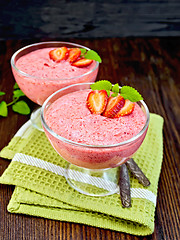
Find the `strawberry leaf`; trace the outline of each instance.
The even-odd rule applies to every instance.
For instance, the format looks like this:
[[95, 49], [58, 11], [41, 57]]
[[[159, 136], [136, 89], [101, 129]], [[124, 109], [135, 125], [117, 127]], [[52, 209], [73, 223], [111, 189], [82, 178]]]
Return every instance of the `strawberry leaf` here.
[[5, 101], [1, 101], [3, 102], [0, 102], [0, 116], [7, 117], [8, 113], [7, 105]]
[[12, 107], [13, 111], [24, 115], [28, 115], [30, 113], [30, 109], [26, 102], [21, 100], [21, 101], [16, 102]]
[[123, 86], [121, 89], [121, 96], [125, 99], [127, 99], [131, 101], [132, 102], [136, 102], [144, 99], [142, 97], [141, 95], [137, 90], [132, 87], [128, 86]]
[[0, 96], [6, 95], [5, 94], [5, 92], [0, 91]]

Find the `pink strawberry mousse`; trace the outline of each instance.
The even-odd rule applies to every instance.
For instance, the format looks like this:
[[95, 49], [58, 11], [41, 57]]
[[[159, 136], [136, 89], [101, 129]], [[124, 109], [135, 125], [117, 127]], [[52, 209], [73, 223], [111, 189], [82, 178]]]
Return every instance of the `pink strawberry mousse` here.
[[64, 60], [58, 63], [50, 59], [49, 53], [53, 48], [45, 48], [36, 50], [25, 55], [19, 58], [16, 63], [16, 67], [19, 71], [13, 68], [12, 69], [15, 78], [19, 86], [28, 98], [40, 105], [42, 105], [46, 98], [56, 91], [66, 86], [77, 83], [88, 82], [94, 82], [96, 78], [98, 70], [97, 64], [94, 60], [93, 63], [88, 66], [80, 68], [71, 65], [68, 61]]
[[[146, 118], [142, 110], [136, 102], [134, 110], [130, 115], [117, 118], [108, 118], [101, 115], [92, 114], [86, 104], [87, 97], [90, 90], [83, 90], [70, 93], [61, 97], [52, 104], [47, 111], [45, 116], [45, 120], [48, 126], [56, 133], [63, 138], [76, 142], [77, 146], [58, 139], [51, 135], [45, 130], [47, 135], [50, 139], [51, 143], [58, 153], [68, 161], [79, 166], [92, 169], [103, 169], [117, 166], [123, 163], [127, 157], [130, 157], [140, 146], [145, 136], [146, 131], [141, 136], [141, 137], [130, 143], [119, 146], [118, 144], [128, 140], [139, 133], [143, 128], [146, 122]], [[99, 145], [97, 146], [82, 146], [77, 143], [89, 145]], [[99, 147], [101, 146], [108, 145], [107, 147]], [[117, 145], [118, 146], [111, 146], [109, 145]]]

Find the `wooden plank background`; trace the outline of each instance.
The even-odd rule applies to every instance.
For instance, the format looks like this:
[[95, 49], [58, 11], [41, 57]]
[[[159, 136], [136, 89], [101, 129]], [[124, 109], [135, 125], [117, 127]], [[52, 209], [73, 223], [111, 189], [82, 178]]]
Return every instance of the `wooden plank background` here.
[[7, 0], [5, 1], [1, 1], [0, 16], [0, 40], [11, 39], [26, 39], [47, 37], [50, 38], [91, 38], [114, 37], [145, 36], [180, 36], [180, 0], [110, 0], [52, 0], [54, 1], [46, 0], [33, 0], [29, 1], [15, 0]]

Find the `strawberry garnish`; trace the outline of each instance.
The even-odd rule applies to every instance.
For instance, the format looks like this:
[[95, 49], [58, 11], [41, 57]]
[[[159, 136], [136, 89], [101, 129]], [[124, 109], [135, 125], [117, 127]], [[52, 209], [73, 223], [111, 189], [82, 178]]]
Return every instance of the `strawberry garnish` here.
[[117, 118], [119, 118], [121, 116], [125, 116], [131, 114], [133, 112], [135, 104], [127, 99], [126, 98], [124, 106], [122, 107], [114, 117]]
[[56, 62], [60, 62], [61, 60], [65, 60], [68, 56], [68, 51], [70, 51], [66, 48], [68, 47], [62, 47], [60, 48], [54, 49], [49, 52], [49, 55], [50, 59], [51, 59]]
[[72, 63], [73, 66], [80, 67], [85, 67], [90, 65], [93, 61], [93, 60], [82, 58]]
[[68, 61], [71, 63], [75, 62], [80, 56], [81, 54], [81, 50], [78, 48], [73, 48], [69, 49], [69, 54]]
[[119, 111], [124, 105], [125, 101], [123, 97], [119, 95], [115, 97], [110, 97], [108, 98], [108, 102], [105, 110], [103, 114], [103, 116], [113, 118]]
[[103, 113], [106, 107], [107, 103], [108, 96], [106, 90], [93, 90], [95, 91], [91, 91], [88, 96], [87, 101], [87, 105], [90, 111], [95, 114], [99, 114]]

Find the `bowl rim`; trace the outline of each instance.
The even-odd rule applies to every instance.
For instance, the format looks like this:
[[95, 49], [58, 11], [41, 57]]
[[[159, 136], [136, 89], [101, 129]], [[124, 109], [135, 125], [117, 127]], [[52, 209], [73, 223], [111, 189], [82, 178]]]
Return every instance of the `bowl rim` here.
[[[150, 116], [149, 110], [145, 102], [142, 100], [139, 101], [142, 105], [144, 107], [147, 118], [143, 128], [142, 128], [140, 132], [131, 138], [125, 141], [119, 143], [108, 145], [95, 145], [89, 144], [79, 143], [63, 137], [54, 132], [47, 124], [45, 120], [44, 111], [45, 108], [48, 103], [54, 96], [60, 92], [72, 87], [80, 85], [85, 85], [83, 84], [89, 85], [94, 83], [91, 82], [89, 83], [81, 83], [70, 85], [59, 90], [55, 92], [46, 99], [42, 106], [41, 111], [41, 120], [42, 124], [46, 131], [52, 135], [59, 140], [63, 141], [64, 142], [69, 143], [72, 145], [84, 147], [95, 148], [106, 148], [123, 146], [131, 143], [138, 139], [139, 137], [143, 135], [143, 134], [146, 130], [147, 129], [149, 124]], [[80, 89], [79, 91], [81, 91]]]
[[[42, 80], [55, 81], [55, 80], [57, 81], [61, 80], [61, 81], [65, 80], [69, 80], [78, 78], [83, 77], [91, 73], [97, 69], [99, 65], [99, 62], [95, 61], [96, 63], [95, 67], [94, 67], [89, 71], [81, 75], [75, 76], [76, 77], [62, 78], [55, 78], [39, 77], [32, 75], [29, 74], [24, 72], [18, 68], [16, 66], [15, 62], [15, 58], [16, 58], [18, 54], [27, 49], [32, 47], [45, 45], [48, 44], [67, 44], [75, 46], [73, 47], [83, 48], [87, 50], [89, 50], [91, 49], [82, 45], [70, 42], [58, 41], [46, 41], [48, 42], [44, 42], [34, 43], [21, 48], [15, 52], [12, 56], [10, 61], [12, 68], [22, 75], [26, 77]], [[36, 50], [38, 50], [37, 48]]]

